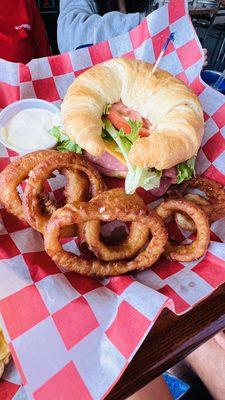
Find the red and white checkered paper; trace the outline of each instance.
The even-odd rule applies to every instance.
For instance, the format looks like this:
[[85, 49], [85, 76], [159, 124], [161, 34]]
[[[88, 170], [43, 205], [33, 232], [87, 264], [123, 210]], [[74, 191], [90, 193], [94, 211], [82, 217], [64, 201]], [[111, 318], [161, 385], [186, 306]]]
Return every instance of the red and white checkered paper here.
[[[73, 273], [62, 273], [45, 252], [41, 235], [8, 214], [3, 207], [0, 212], [0, 319], [24, 387], [29, 398], [37, 400], [73, 400], [103, 399], [115, 384], [141, 344], [163, 308], [168, 307], [178, 314], [185, 312], [209, 295], [225, 280], [225, 221], [218, 221], [212, 225], [212, 240], [207, 254], [203, 259], [187, 264], [169, 262], [162, 259], [149, 270], [132, 276], [119, 277], [100, 281], [79, 276]], [[197, 164], [197, 172], [225, 184], [225, 97], [204, 84], [199, 77], [203, 62], [202, 50], [189, 18], [184, 0], [171, 0], [170, 4], [164, 6], [150, 15], [136, 28], [130, 32], [98, 45], [57, 56], [31, 61], [28, 65], [14, 64], [0, 60], [0, 108], [20, 98], [38, 97], [59, 105], [68, 87], [78, 75], [93, 65], [118, 56], [130, 57], [154, 62], [170, 32], [175, 32], [175, 42], [171, 44], [160, 66], [187, 82], [198, 95], [205, 112], [205, 133]], [[16, 155], [1, 145], [0, 150], [0, 169], [4, 168]], [[50, 180], [48, 184], [57, 198], [61, 192], [62, 181]], [[122, 182], [109, 180], [111, 186], [116, 186]], [[11, 380], [6, 377], [4, 385]], [[144, 200], [152, 200], [146, 195]], [[67, 243], [68, 248], [75, 244]]]

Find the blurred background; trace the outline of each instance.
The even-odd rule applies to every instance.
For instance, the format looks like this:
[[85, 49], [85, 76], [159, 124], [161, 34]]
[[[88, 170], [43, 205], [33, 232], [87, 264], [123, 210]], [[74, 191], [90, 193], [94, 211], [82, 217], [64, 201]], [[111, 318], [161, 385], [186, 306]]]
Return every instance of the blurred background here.
[[[208, 49], [208, 64], [207, 69], [212, 70], [223, 71], [225, 67], [225, 0], [192, 0], [188, 2], [190, 15], [198, 35], [203, 46]], [[51, 45], [53, 54], [58, 54], [57, 39], [57, 20], [59, 12], [59, 0], [36, 0], [47, 30]], [[155, 0], [153, 4], [149, 8], [149, 12], [150, 12], [170, 1], [168, 0]]]

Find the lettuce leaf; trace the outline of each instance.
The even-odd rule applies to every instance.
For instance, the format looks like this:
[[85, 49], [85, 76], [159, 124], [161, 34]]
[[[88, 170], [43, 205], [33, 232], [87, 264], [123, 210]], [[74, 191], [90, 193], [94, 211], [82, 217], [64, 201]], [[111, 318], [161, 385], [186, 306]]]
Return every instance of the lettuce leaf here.
[[103, 115], [105, 115], [109, 114], [109, 110], [111, 106], [111, 104], [106, 104], [104, 107], [103, 111]]
[[183, 182], [183, 181], [192, 178], [194, 175], [195, 177], [195, 165], [196, 157], [193, 157], [187, 161], [183, 163], [178, 164], [177, 167], [178, 172], [177, 179], [177, 183], [179, 184]]
[[68, 140], [68, 138], [62, 131], [60, 126], [53, 126], [53, 128], [47, 132], [49, 133], [49, 134], [55, 138], [57, 142], [61, 142], [65, 140]]
[[[133, 121], [129, 119], [127, 122], [131, 127], [131, 132], [130, 134], [126, 134], [123, 129], [122, 129], [118, 131], [111, 123], [107, 118], [103, 118], [104, 125], [105, 127], [103, 128], [102, 135], [103, 140], [107, 141], [111, 140], [108, 138], [110, 137], [115, 140], [118, 146], [118, 152], [122, 152], [120, 147], [117, 142], [121, 143], [126, 150], [126, 152], [129, 152], [133, 143], [138, 139], [139, 139], [139, 129], [140, 129], [142, 125], [141, 121]], [[111, 135], [108, 131], [109, 128], [114, 129]], [[107, 121], [107, 128], [105, 125]], [[119, 141], [117, 140], [115, 138], [119, 139]]]
[[141, 121], [133, 121], [129, 119], [127, 121], [131, 128], [131, 133], [127, 134], [125, 133], [123, 129], [122, 129], [119, 131], [117, 131], [120, 138], [124, 138], [124, 142], [125, 141], [131, 146], [136, 140], [140, 138], [139, 133], [139, 131], [142, 126], [142, 125]]
[[[149, 169], [150, 168], [143, 168], [137, 167], [131, 164], [128, 157], [128, 154], [133, 143], [132, 140], [135, 141], [134, 136], [129, 141], [130, 134], [125, 134], [123, 130], [117, 131], [108, 119], [104, 118], [103, 120], [105, 129], [111, 136], [117, 144], [120, 151], [123, 155], [127, 165], [128, 171], [125, 183], [125, 189], [127, 194], [133, 194], [138, 187], [142, 187], [146, 190], [150, 190], [154, 188], [158, 188], [160, 185], [160, 181], [162, 174], [162, 172]], [[137, 140], [139, 136], [137, 130], [135, 134]], [[134, 132], [137, 126], [136, 123], [134, 129], [132, 132]]]
[[142, 126], [142, 122], [140, 121], [132, 121], [130, 118], [127, 122], [131, 128], [131, 133], [128, 135], [126, 135], [132, 144], [133, 143], [140, 137], [139, 135], [139, 131]]
[[103, 140], [107, 142], [112, 141], [113, 141], [113, 140], [109, 133], [103, 128], [102, 131], [102, 135], [101, 135]]
[[126, 178], [125, 185], [125, 189], [127, 194], [133, 194], [138, 187], [144, 188], [146, 190], [151, 190], [159, 187], [160, 185], [160, 180], [162, 175], [162, 171], [155, 171], [149, 168], [147, 168], [133, 167], [131, 171], [129, 170]]
[[107, 118], [103, 118], [104, 128], [116, 143], [120, 151], [123, 155], [127, 165], [128, 169], [132, 168], [128, 158], [128, 153], [130, 149], [132, 144], [127, 137], [122, 129], [120, 131], [116, 130], [112, 124]]
[[67, 135], [63, 132], [61, 126], [55, 126], [50, 130], [47, 132], [56, 139], [57, 143], [57, 150], [62, 152], [69, 151], [74, 152], [80, 154], [82, 154], [82, 150], [81, 147], [74, 142], [69, 139]]

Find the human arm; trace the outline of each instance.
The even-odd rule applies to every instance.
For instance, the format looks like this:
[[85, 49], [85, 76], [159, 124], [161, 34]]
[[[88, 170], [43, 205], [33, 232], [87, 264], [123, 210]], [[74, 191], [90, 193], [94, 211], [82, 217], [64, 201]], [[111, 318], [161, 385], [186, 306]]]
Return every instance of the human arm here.
[[225, 384], [224, 386], [225, 378], [225, 333], [220, 331], [216, 336], [209, 340], [188, 356], [186, 360], [187, 360], [188, 364], [192, 369], [198, 376], [207, 388], [215, 400], [224, 400], [225, 396]]
[[154, 380], [147, 385], [143, 388], [127, 399], [128, 400], [151, 400], [149, 399], [156, 400], [172, 400], [172, 396], [166, 383], [163, 377], [161, 376], [160, 376]]
[[74, 50], [82, 45], [89, 44], [93, 44], [104, 41], [129, 31], [140, 23], [144, 16], [139, 13], [126, 14], [115, 11], [107, 13], [103, 16], [98, 15], [96, 6], [94, 0], [60, 0], [60, 12], [58, 22], [58, 44], [60, 52], [64, 52]]

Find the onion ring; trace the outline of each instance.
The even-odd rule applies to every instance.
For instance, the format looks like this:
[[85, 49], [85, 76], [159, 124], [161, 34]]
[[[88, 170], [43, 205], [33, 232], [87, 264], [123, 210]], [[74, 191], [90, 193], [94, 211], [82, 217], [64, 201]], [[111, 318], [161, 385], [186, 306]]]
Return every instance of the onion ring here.
[[[129, 259], [137, 255], [138, 251], [144, 246], [148, 239], [149, 235], [149, 228], [141, 224], [136, 222], [131, 223], [130, 232], [128, 236], [121, 244], [115, 245], [106, 245], [101, 241], [100, 232], [100, 221], [89, 221], [89, 222], [79, 225], [78, 234], [81, 244], [85, 243], [88, 247], [96, 256], [96, 257], [105, 261], [111, 261]], [[123, 201], [127, 203], [127, 207], [132, 206], [135, 201], [141, 207], [145, 207], [144, 203], [140, 196], [136, 194], [132, 196], [125, 196]], [[90, 202], [91, 204], [96, 201], [93, 199]]]
[[[29, 224], [35, 229], [43, 233], [46, 225], [50, 217], [42, 212], [40, 201], [42, 194], [44, 181], [51, 177], [53, 171], [58, 170], [65, 174], [66, 169], [67, 170], [66, 175], [71, 187], [69, 190], [68, 185], [65, 193], [67, 197], [68, 202], [87, 200], [81, 197], [87, 192], [86, 187], [86, 180], [83, 175], [80, 175], [80, 171], [88, 177], [92, 191], [92, 195], [95, 196], [105, 189], [105, 184], [98, 171], [83, 157], [71, 152], [62, 153], [56, 152], [57, 153], [40, 163], [31, 171], [26, 187], [23, 198], [23, 208], [25, 217]], [[81, 191], [76, 183], [76, 182], [85, 184]]]
[[18, 158], [14, 161], [9, 164], [0, 174], [0, 185], [1, 189], [0, 194], [0, 202], [6, 209], [9, 212], [25, 222], [27, 221], [25, 219], [21, 200], [17, 190], [17, 186], [21, 184], [21, 182], [27, 178], [31, 170], [39, 163], [52, 155], [53, 155], [57, 152], [53, 150], [43, 150], [41, 151], [37, 151], [30, 153]]
[[[203, 197], [197, 194], [189, 193], [184, 196], [184, 198], [200, 206], [207, 216], [211, 214], [212, 208], [208, 200], [207, 200]], [[194, 232], [196, 231], [196, 226], [193, 221], [193, 220], [188, 217], [182, 213], [175, 213], [174, 218], [177, 225], [182, 229], [187, 231]]]
[[182, 184], [180, 189], [182, 193], [186, 193], [188, 189], [195, 188], [200, 190], [205, 193], [210, 204], [211, 208], [208, 210], [204, 208], [210, 222], [214, 222], [225, 217], [225, 188], [219, 183], [211, 179], [198, 176], [198, 177], [186, 181]]
[[[117, 276], [135, 270], [142, 270], [148, 268], [155, 263], [163, 252], [167, 241], [168, 236], [163, 222], [159, 216], [153, 210], [149, 210], [145, 207], [141, 207], [139, 204], [132, 202], [128, 206], [129, 202], [125, 201], [126, 195], [123, 189], [111, 189], [113, 190], [101, 193], [90, 202], [86, 203], [69, 204], [54, 213], [46, 226], [44, 237], [45, 248], [49, 256], [58, 264], [66, 270], [73, 271], [88, 276], [96, 276], [100, 277], [107, 276]], [[60, 232], [63, 227], [75, 224], [81, 224], [93, 220], [110, 222], [118, 218], [123, 221], [137, 222], [141, 223], [149, 228], [152, 234], [152, 238], [146, 249], [139, 254], [136, 258], [131, 261], [113, 261], [107, 262], [96, 259], [88, 260], [63, 250], [59, 240], [60, 236]], [[132, 195], [128, 197], [131, 199]]]
[[[81, 201], [85, 201], [88, 197], [89, 193], [89, 181], [87, 176], [83, 173], [75, 170], [73, 171], [65, 168], [62, 172], [66, 179], [66, 183], [64, 191], [65, 196], [66, 200], [66, 203]], [[48, 216], [48, 218], [58, 209], [57, 202], [52, 199], [49, 199], [49, 194], [40, 194], [40, 198], [39, 198], [41, 210], [43, 214]], [[61, 232], [61, 237], [72, 237], [77, 235], [77, 228], [72, 226], [65, 229]]]
[[197, 259], [204, 255], [208, 247], [210, 238], [210, 229], [208, 220], [206, 215], [199, 206], [185, 199], [173, 199], [162, 202], [156, 209], [156, 211], [161, 218], [165, 221], [169, 217], [177, 211], [181, 212], [185, 212], [194, 222], [197, 228], [197, 236], [195, 240], [190, 244], [186, 244], [175, 246], [173, 246], [171, 242], [168, 241], [165, 251], [165, 256], [169, 259], [173, 261], [185, 262], [189, 262]]
[[[73, 170], [64, 168], [61, 173], [65, 176], [67, 183], [65, 187], [64, 193], [68, 203], [83, 201], [87, 200], [89, 196], [90, 182], [88, 176], [83, 172], [73, 169]], [[100, 185], [99, 189], [95, 190], [97, 195], [98, 191], [105, 189], [103, 181], [102, 180], [102, 185]]]

